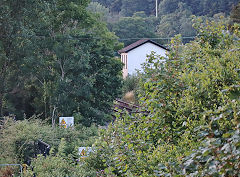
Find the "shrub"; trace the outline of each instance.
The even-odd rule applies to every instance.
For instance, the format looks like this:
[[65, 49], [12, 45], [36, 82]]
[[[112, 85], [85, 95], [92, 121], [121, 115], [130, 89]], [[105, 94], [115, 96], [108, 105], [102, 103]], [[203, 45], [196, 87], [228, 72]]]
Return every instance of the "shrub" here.
[[40, 139], [50, 145], [57, 151], [62, 138], [64, 138], [66, 142], [66, 148], [65, 146], [66, 155], [72, 154], [76, 147], [87, 146], [91, 146], [95, 139], [98, 133], [97, 127], [93, 125], [90, 127], [85, 127], [81, 125], [76, 125], [75, 128], [70, 128], [64, 129], [59, 127], [53, 128], [49, 125], [46, 124], [40, 120], [35, 118], [32, 118], [28, 120], [26, 119], [22, 121], [14, 121], [11, 119], [7, 119], [3, 127], [0, 131], [1, 134], [0, 139], [1, 144], [0, 161], [2, 163], [25, 163], [29, 160], [34, 157], [34, 142]]
[[88, 162], [98, 170], [104, 170], [107, 175], [128, 176], [235, 176], [239, 173], [239, 158], [240, 154], [239, 145], [239, 120], [240, 116], [239, 112], [240, 94], [240, 72], [239, 68], [240, 64], [240, 40], [239, 42], [240, 32], [236, 29], [233, 34], [228, 32], [225, 25], [221, 23], [210, 22], [206, 25], [198, 21], [194, 24], [198, 30], [198, 37], [193, 41], [185, 45], [182, 44], [179, 36], [172, 40], [171, 44], [172, 48], [165, 63], [161, 62], [161, 58], [153, 54], [149, 56], [148, 61], [143, 68], [145, 73], [141, 79], [139, 95], [141, 104], [143, 108], [143, 113], [137, 114], [122, 114], [122, 117], [117, 118], [113, 125], [103, 132], [100, 138], [95, 145], [98, 150], [93, 156], [98, 163]]

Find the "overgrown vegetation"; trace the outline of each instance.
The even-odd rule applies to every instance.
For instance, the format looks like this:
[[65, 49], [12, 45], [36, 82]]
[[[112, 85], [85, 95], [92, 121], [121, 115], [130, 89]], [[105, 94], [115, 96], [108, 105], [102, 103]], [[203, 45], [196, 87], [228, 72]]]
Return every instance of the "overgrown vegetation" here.
[[43, 122], [35, 117], [30, 119], [31, 120], [14, 121], [10, 118], [6, 118], [4, 125], [0, 131], [1, 135], [0, 140], [1, 144], [1, 148], [0, 163], [25, 163], [29, 160], [34, 157], [34, 142], [37, 142], [37, 140], [41, 140], [51, 145], [52, 149], [52, 155], [58, 152], [59, 145], [64, 138], [65, 143], [64, 147], [65, 155], [67, 156], [75, 151], [77, 147], [85, 146], [90, 146], [93, 144], [98, 133], [97, 127], [93, 125], [90, 127], [85, 127], [81, 125], [78, 125], [73, 128], [68, 128], [66, 129], [58, 127], [53, 128], [49, 125]]
[[54, 123], [55, 119], [60, 116], [70, 116], [76, 113], [82, 116], [81, 123], [89, 127], [92, 123], [103, 124], [110, 120], [111, 106], [114, 99], [121, 95], [121, 85], [122, 81], [121, 74], [121, 61], [115, 58], [115, 52], [123, 46], [117, 41], [117, 37], [107, 29], [106, 24], [98, 21], [99, 17], [86, 10], [89, 0], [80, 1], [76, 0], [66, 1], [67, 0], [47, 1], [34, 0], [26, 2], [25, 0], [1, 0], [0, 7], [0, 97], [0, 116], [7, 116], [10, 114], [15, 114], [17, 119], [34, 115], [39, 115], [43, 119], [51, 117]]
[[[84, 166], [80, 165], [84, 160], [81, 159], [78, 150], [79, 147], [91, 147], [95, 141], [98, 134], [98, 128], [93, 125], [90, 127], [85, 127], [79, 124], [73, 128], [66, 128], [68, 129], [57, 127], [53, 128], [49, 125], [43, 122], [35, 117], [34, 117], [29, 120], [24, 120], [14, 121], [10, 118], [6, 118], [2, 128], [0, 130], [0, 146], [1, 150], [0, 155], [0, 164], [10, 164], [14, 163], [19, 164], [25, 164], [31, 162], [31, 166], [28, 166], [27, 171], [25, 174], [27, 176], [35, 174], [37, 176], [81, 176], [88, 175], [96, 171], [89, 171]], [[40, 154], [36, 157], [36, 149], [37, 147], [35, 143], [40, 139], [51, 146], [50, 155], [46, 157]], [[6, 173], [3, 167], [1, 167], [0, 171]], [[9, 168], [8, 171], [13, 172]]]
[[[230, 15], [230, 6], [236, 3], [236, 0], [229, 1], [193, 0], [165, 0], [159, 1], [158, 19], [149, 15], [153, 14], [154, 1], [117, 0], [115, 1], [97, 0], [89, 5], [89, 0], [58, 0], [54, 1], [38, 0], [0, 0], [0, 116], [5, 116], [0, 128], [0, 164], [11, 163], [23, 164], [31, 161], [31, 165], [23, 172], [25, 176], [146, 176], [238, 176], [240, 163], [240, 68], [240, 40], [239, 11], [239, 4], [231, 11], [230, 20], [224, 17], [219, 20], [219, 11]], [[108, 29], [116, 32], [119, 37], [148, 37], [169, 36], [179, 33], [186, 35], [196, 35], [195, 40], [188, 43], [182, 41], [180, 34], [170, 41], [171, 49], [165, 62], [153, 53], [149, 56], [143, 66], [143, 74], [131, 76], [124, 81], [121, 77], [121, 63], [115, 56], [116, 52], [122, 45], [115, 34]], [[124, 112], [116, 115], [116, 120], [103, 129], [97, 125], [104, 125], [111, 120], [111, 108], [114, 99], [123, 93], [133, 93], [132, 102], [138, 103], [142, 109], [138, 114]], [[45, 157], [41, 155], [36, 156], [34, 149], [36, 140], [41, 140], [51, 145], [50, 154]], [[56, 126], [57, 117], [73, 115], [75, 119], [75, 127], [61, 128]], [[82, 158], [78, 151], [78, 147], [93, 147], [93, 151], [88, 158]], [[0, 175], [10, 175], [14, 172], [18, 173], [18, 167], [0, 168]], [[192, 22], [190, 14], [205, 16]], [[91, 11], [103, 13], [101, 15], [94, 15]], [[192, 24], [196, 31], [189, 28]], [[210, 12], [208, 5], [214, 8]], [[207, 21], [212, 18], [216, 21]], [[15, 118], [5, 117], [10, 115]]]
[[[211, 20], [220, 15], [228, 17], [233, 7], [240, 2], [237, 0], [189, 0], [158, 0], [157, 11], [158, 17], [155, 16], [156, 0], [93, 0], [90, 7], [97, 7], [92, 9], [96, 12], [104, 15], [110, 30], [114, 32], [126, 46], [138, 40], [135, 38], [162, 38], [164, 39], [155, 40], [162, 44], [168, 44], [170, 41], [169, 37], [173, 37], [175, 35], [180, 34], [185, 37], [191, 37], [196, 35], [196, 30], [192, 26], [192, 16], [203, 17]], [[194, 39], [192, 38], [183, 38], [184, 43]]]
[[139, 87], [140, 74], [134, 74], [132, 75], [128, 75], [127, 78], [124, 79], [123, 86], [123, 100], [137, 104], [138, 101], [136, 95], [137, 95], [137, 91]]
[[93, 164], [97, 170], [104, 170], [106, 175], [115, 176], [227, 176], [237, 176], [239, 173], [239, 157], [240, 153], [239, 134], [240, 106], [239, 108], [240, 96], [240, 71], [239, 73], [240, 59], [239, 26], [235, 26], [235, 31], [231, 34], [223, 23], [208, 22], [207, 25], [198, 20], [194, 25], [198, 31], [198, 37], [193, 41], [185, 45], [181, 43], [180, 36], [177, 36], [171, 43], [171, 50], [165, 63], [160, 62], [159, 58], [153, 55], [148, 58], [148, 62], [144, 66], [144, 70], [145, 74], [141, 82], [140, 103], [144, 108], [144, 113], [132, 115], [127, 114], [123, 117], [119, 117], [106, 131], [102, 132], [101, 137], [95, 145], [99, 149], [91, 158], [99, 160]]

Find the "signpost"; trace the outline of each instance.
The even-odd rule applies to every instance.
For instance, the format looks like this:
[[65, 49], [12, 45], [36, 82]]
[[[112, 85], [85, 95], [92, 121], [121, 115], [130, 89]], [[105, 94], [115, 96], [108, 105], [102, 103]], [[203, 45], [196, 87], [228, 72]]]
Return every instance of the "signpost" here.
[[59, 125], [64, 128], [73, 127], [74, 125], [74, 117], [59, 117]]

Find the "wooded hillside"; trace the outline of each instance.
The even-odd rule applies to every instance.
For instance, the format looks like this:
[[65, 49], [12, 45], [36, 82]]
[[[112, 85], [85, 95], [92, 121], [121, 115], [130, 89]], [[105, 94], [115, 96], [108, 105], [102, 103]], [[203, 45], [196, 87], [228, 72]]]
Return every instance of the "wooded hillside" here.
[[[94, 12], [99, 12], [105, 15], [108, 18], [104, 19], [108, 22], [109, 29], [115, 33], [125, 45], [129, 44], [135, 41], [139, 38], [166, 38], [172, 37], [177, 34], [181, 34], [185, 37], [191, 37], [196, 35], [196, 31], [192, 27], [192, 15], [199, 16], [204, 16], [204, 18], [210, 20], [219, 16], [228, 17], [234, 5], [235, 5], [240, 1], [236, 0], [228, 0], [230, 1], [222, 0], [158, 0], [158, 9], [157, 13], [159, 17], [155, 18], [156, 0], [115, 0], [111, 1], [107, 0], [94, 0], [92, 1], [100, 4], [92, 3], [91, 7], [92, 6], [99, 6]], [[157, 41], [163, 44], [167, 44], [170, 41], [167, 39], [157, 40]], [[186, 38], [184, 41], [185, 43], [194, 38]], [[132, 38], [138, 38], [136, 39], [130, 39]]]

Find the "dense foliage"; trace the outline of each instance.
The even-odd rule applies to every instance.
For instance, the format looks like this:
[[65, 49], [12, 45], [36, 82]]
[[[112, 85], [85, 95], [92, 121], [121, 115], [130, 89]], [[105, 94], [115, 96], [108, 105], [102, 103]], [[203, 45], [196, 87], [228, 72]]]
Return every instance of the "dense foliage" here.
[[[220, 14], [228, 17], [234, 5], [240, 2], [237, 0], [192, 0], [158, 0], [157, 11], [157, 18], [156, 15], [156, 0], [115, 0], [111, 1], [107, 0], [93, 0], [94, 3], [99, 3], [97, 7], [101, 6], [108, 9], [108, 19], [107, 21], [110, 29], [116, 33], [120, 38], [125, 45], [135, 42], [138, 39], [131, 39], [133, 38], [165, 38], [160, 41], [157, 41], [162, 44], [166, 44], [170, 41], [166, 38], [173, 37], [174, 35], [181, 34], [185, 37], [195, 36], [196, 32], [192, 26], [191, 16], [205, 16], [205, 18], [212, 18], [217, 15]], [[134, 15], [137, 13], [145, 14], [145, 17], [142, 16], [141, 23], [137, 22], [139, 20], [139, 16]], [[192, 38], [184, 38], [183, 42], [185, 43], [194, 39]], [[149, 33], [147, 35], [144, 28], [148, 29]], [[137, 27], [133, 31], [133, 23]], [[98, 13], [99, 12], [104, 12], [99, 9]], [[111, 17], [110, 21], [109, 15]], [[128, 38], [128, 40], [124, 39]]]
[[[212, 15], [221, 12], [225, 12], [229, 11], [232, 7], [233, 3], [238, 3], [238, 1], [236, 0], [232, 0], [228, 1], [220, 0], [215, 1], [209, 0], [203, 0], [205, 1], [199, 0], [158, 0], [159, 9], [159, 13], [164, 13], [162, 14], [170, 13], [174, 12], [177, 8], [178, 7], [178, 3], [183, 3], [187, 5], [194, 15], [205, 15], [207, 14]], [[148, 15], [152, 14], [153, 16], [155, 13], [155, 5], [156, 1], [154, 0], [146, 0], [148, 1], [140, 0], [141, 1], [133, 0], [115, 0], [111, 1], [107, 0], [95, 0], [93, 1], [98, 2], [106, 7], [111, 8], [109, 9], [113, 12], [119, 12], [123, 14], [125, 15], [123, 16], [130, 16], [134, 14], [135, 12], [139, 11], [143, 11]]]
[[179, 36], [174, 39], [171, 44], [172, 46], [167, 60], [163, 63], [159, 57], [153, 54], [149, 56], [148, 61], [144, 66], [144, 73], [141, 84], [141, 90], [139, 91], [140, 103], [143, 108], [142, 113], [127, 115], [123, 116], [118, 118], [107, 130], [102, 132], [101, 138], [95, 144], [98, 150], [92, 157], [97, 163], [92, 163], [93, 168], [104, 170], [106, 174], [114, 176], [219, 176], [237, 176], [239, 173], [239, 163], [240, 147], [239, 140], [240, 80], [239, 68], [240, 64], [239, 40], [240, 34], [238, 30], [240, 26], [235, 26], [235, 30], [232, 34], [227, 30], [226, 26], [220, 23], [210, 22], [207, 25], [198, 21], [194, 24], [198, 31], [198, 37], [193, 41], [185, 45], [182, 44]]
[[121, 62], [114, 57], [116, 52], [121, 46], [114, 34], [109, 31], [104, 23], [98, 21], [98, 16], [93, 15], [86, 9], [88, 5], [89, 1], [85, 0], [81, 1], [76, 0], [68, 1], [63, 0], [51, 1], [45, 1], [33, 0], [26, 3], [24, 0], [16, 1], [11, 1], [1, 0], [0, 11], [0, 83], [0, 116], [11, 114], [15, 114], [18, 120], [25, 114], [28, 118], [34, 114], [42, 114], [42, 118], [52, 117], [54, 123], [57, 116], [70, 116], [76, 113], [82, 116], [81, 122], [88, 126], [92, 123], [104, 124], [110, 118], [109, 113], [113, 100], [121, 94]]
[[[240, 121], [240, 41], [239, 10], [240, 4], [238, 0], [158, 0], [158, 17], [155, 17], [155, 0], [91, 0], [0, 0], [0, 164], [13, 163], [22, 164], [32, 162], [23, 173], [27, 176], [191, 176], [238, 176], [240, 172]], [[143, 73], [130, 76], [123, 81], [121, 75], [122, 64], [116, 56], [119, 48], [123, 47], [119, 40], [127, 45], [141, 38], [161, 38], [158, 42], [165, 45], [169, 37], [179, 33], [185, 36], [194, 36], [194, 40], [186, 44], [192, 37], [183, 41], [181, 35], [177, 35], [169, 44], [171, 49], [166, 60], [153, 53], [147, 57], [147, 62], [143, 64]], [[107, 127], [97, 128], [94, 123], [104, 125], [112, 119], [111, 107], [115, 98], [120, 97], [123, 91], [125, 100], [140, 104], [140, 113], [121, 112], [115, 115], [116, 120]], [[51, 146], [50, 154], [46, 156], [34, 154], [37, 140], [42, 140]], [[59, 116], [72, 116], [76, 119], [74, 127], [62, 128], [55, 125]], [[79, 156], [78, 147], [93, 147], [93, 152], [86, 158]], [[18, 168], [1, 167], [0, 176], [6, 176], [19, 171]], [[202, 15], [201, 19], [193, 17]]]
[[240, 2], [235, 6], [234, 7], [231, 12], [230, 18], [231, 18], [232, 23], [238, 23], [239, 25], [240, 21]]
[[[6, 117], [2, 126], [0, 130], [0, 149], [1, 147], [0, 156], [0, 164], [25, 164], [31, 162], [31, 166], [28, 166], [27, 176], [34, 173], [38, 176], [73, 176], [77, 174], [84, 174], [82, 176], [90, 174], [96, 171], [88, 171], [83, 167], [79, 166], [78, 160], [81, 160], [78, 151], [78, 147], [91, 147], [95, 140], [98, 135], [98, 131], [97, 127], [93, 125], [90, 127], [85, 127], [79, 124], [73, 128], [68, 128], [66, 129], [58, 127], [53, 128], [45, 122], [42, 121], [36, 117], [33, 117], [29, 120], [23, 120], [15, 121], [12, 119]], [[45, 157], [39, 154], [36, 159], [35, 153], [37, 148], [36, 144], [39, 139], [43, 141], [51, 146], [50, 156]], [[0, 170], [0, 176], [5, 170], [2, 166]]]
[[60, 143], [63, 138], [66, 143], [64, 149], [65, 147], [65, 156], [73, 153], [77, 147], [86, 146], [90, 146], [95, 141], [94, 138], [98, 135], [97, 127], [93, 125], [87, 128], [81, 125], [75, 126], [75, 128], [68, 128], [66, 129], [57, 127], [53, 128], [40, 120], [34, 117], [29, 120], [15, 121], [10, 118], [5, 118], [5, 122], [2, 127], [0, 131], [1, 135], [0, 139], [1, 143], [0, 163], [25, 163], [29, 160], [34, 157], [34, 142], [37, 142], [37, 140], [41, 140], [47, 143], [51, 146], [54, 153], [58, 152], [58, 148]]
[[145, 38], [156, 38], [157, 36], [155, 33], [155, 28], [157, 24], [157, 21], [155, 17], [148, 17], [143, 13], [145, 12], [137, 12], [131, 17], [121, 17], [118, 22], [118, 23], [112, 25], [112, 31], [114, 31], [117, 36], [123, 41], [125, 45], [128, 45], [134, 42], [138, 39]]

